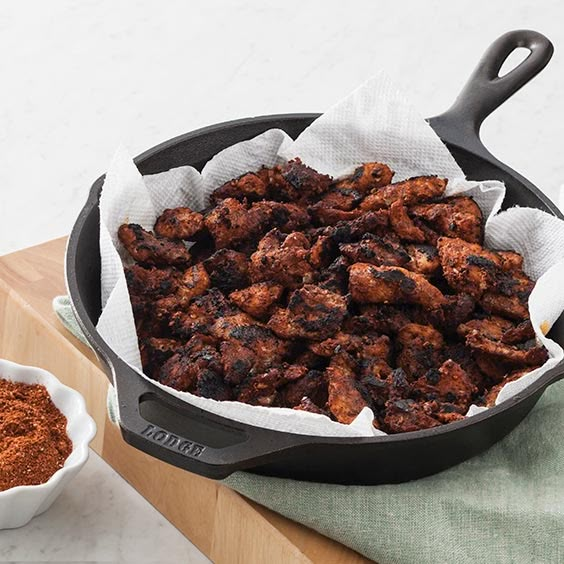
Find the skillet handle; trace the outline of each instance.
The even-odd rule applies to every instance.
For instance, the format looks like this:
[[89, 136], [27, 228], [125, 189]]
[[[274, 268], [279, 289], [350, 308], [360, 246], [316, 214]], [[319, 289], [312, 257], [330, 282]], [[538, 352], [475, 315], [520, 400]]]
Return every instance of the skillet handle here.
[[[446, 112], [429, 120], [430, 124], [440, 137], [482, 156], [489, 157], [490, 155], [481, 142], [479, 135], [481, 124], [491, 113], [539, 73], [550, 62], [554, 49], [552, 43], [542, 34], [529, 30], [515, 30], [504, 34], [491, 44], [484, 54], [454, 103]], [[520, 47], [527, 48], [530, 52], [526, 59], [501, 78], [499, 72], [504, 62], [513, 51]]]
[[[127, 443], [161, 460], [194, 473], [215, 479], [222, 479], [237, 471], [266, 464], [286, 454], [288, 450], [307, 446], [311, 441], [311, 437], [280, 432], [241, 424], [236, 421], [218, 416], [186, 403], [161, 389], [152, 382], [142, 377], [118, 358], [114, 356], [109, 363], [117, 392], [120, 428]], [[323, 438], [316, 437], [316, 442], [324, 442]]]

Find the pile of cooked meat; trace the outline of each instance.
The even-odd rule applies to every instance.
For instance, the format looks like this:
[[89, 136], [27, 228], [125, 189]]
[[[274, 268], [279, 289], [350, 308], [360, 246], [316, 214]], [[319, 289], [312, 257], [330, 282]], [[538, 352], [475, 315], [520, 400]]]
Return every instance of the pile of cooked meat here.
[[374, 426], [388, 433], [414, 431], [462, 419], [472, 403], [492, 406], [502, 385], [545, 363], [547, 351], [537, 344], [526, 304], [534, 284], [522, 270], [522, 257], [515, 252], [483, 248], [483, 217], [477, 204], [467, 196], [444, 197], [447, 180], [431, 175], [392, 183], [393, 171], [383, 163], [365, 163], [347, 177], [336, 181], [295, 159], [285, 165], [247, 173], [221, 186], [210, 195], [210, 206], [200, 213], [185, 207], [164, 210], [150, 232], [135, 224], [123, 224], [118, 237], [136, 263], [125, 268], [137, 328], [144, 371], [150, 377], [174, 389], [217, 400], [234, 400], [254, 405], [291, 408], [325, 415], [341, 423], [350, 424], [365, 406], [374, 410]]

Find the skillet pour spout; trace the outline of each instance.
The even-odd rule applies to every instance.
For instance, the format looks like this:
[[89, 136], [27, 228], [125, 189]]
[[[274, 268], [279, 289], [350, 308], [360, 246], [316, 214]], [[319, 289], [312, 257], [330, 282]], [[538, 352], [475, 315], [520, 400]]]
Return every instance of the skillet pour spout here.
[[[207, 477], [221, 479], [239, 470], [292, 479], [343, 484], [371, 484], [396, 483], [419, 478], [444, 470], [484, 451], [511, 431], [530, 411], [548, 386], [564, 376], [564, 368], [559, 366], [548, 372], [518, 395], [475, 416], [440, 427], [395, 435], [366, 438], [341, 438], [308, 436], [260, 428], [211, 414], [184, 402], [141, 377], [110, 348], [94, 328], [101, 313], [100, 291], [99, 213], [98, 203], [103, 181], [102, 176], [94, 184], [71, 233], [66, 254], [66, 278], [71, 301], [78, 321], [117, 390], [121, 431], [126, 442], [166, 462]], [[449, 149], [468, 178], [475, 180], [501, 179], [508, 189], [504, 207], [516, 205], [535, 207], [564, 219], [557, 207], [533, 184], [494, 157], [482, 144], [479, 135], [481, 123], [500, 105], [541, 71], [551, 59], [554, 47], [546, 37], [531, 30], [516, 30], [501, 36], [488, 48], [453, 105], [444, 113], [428, 121]], [[280, 128], [294, 138], [317, 118], [319, 114], [287, 114], [249, 118], [214, 125], [168, 140], [134, 159], [142, 175], [152, 174], [190, 164], [200, 170], [216, 153], [233, 144], [253, 137], [271, 128]], [[506, 75], [499, 77], [499, 71], [512, 50], [525, 46], [530, 52], [527, 58]], [[564, 346], [564, 319], [560, 318], [551, 330], [550, 337]]]

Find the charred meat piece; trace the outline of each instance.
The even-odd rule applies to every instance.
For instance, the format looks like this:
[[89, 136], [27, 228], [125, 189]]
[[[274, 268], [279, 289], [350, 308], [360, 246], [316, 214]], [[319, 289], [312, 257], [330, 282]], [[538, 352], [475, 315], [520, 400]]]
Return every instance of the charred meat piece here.
[[233, 399], [233, 392], [231, 388], [224, 380], [220, 374], [212, 370], [207, 369], [198, 374], [196, 385], [194, 392], [195, 395], [219, 401], [227, 401]]
[[352, 175], [340, 179], [336, 184], [337, 189], [355, 190], [359, 192], [365, 194], [374, 189], [386, 186], [391, 183], [394, 173], [388, 166], [382, 163], [374, 162], [370, 163], [366, 163], [356, 168]]
[[426, 240], [425, 234], [413, 221], [408, 214], [407, 209], [401, 200], [396, 200], [390, 205], [389, 212], [389, 219], [391, 227], [399, 237], [403, 240], [416, 243], [424, 243]]
[[419, 310], [415, 318], [424, 323], [430, 323], [441, 330], [446, 334], [455, 334], [459, 326], [470, 319], [475, 310], [476, 302], [472, 297], [464, 293], [452, 295], [445, 295], [445, 303], [438, 308], [433, 310]]
[[145, 230], [140, 226], [136, 224], [122, 224], [117, 232], [120, 240], [132, 258], [144, 265], [163, 266], [184, 266], [190, 262], [190, 255], [184, 244], [180, 241], [174, 241], [164, 238], [158, 238], [150, 232]]
[[176, 290], [177, 282], [176, 272], [170, 268], [163, 268], [161, 269], [153, 267], [145, 268], [137, 264], [125, 268], [125, 275], [129, 292], [131, 295], [152, 297], [152, 298], [165, 296], [172, 293]]
[[460, 238], [471, 243], [481, 243], [483, 236], [483, 218], [480, 208], [472, 198], [462, 196], [444, 199], [440, 202], [416, 205], [410, 208], [410, 212], [413, 216], [425, 221], [437, 232], [448, 237]]
[[260, 282], [243, 289], [232, 292], [229, 296], [229, 299], [242, 310], [255, 318], [263, 320], [271, 313], [272, 306], [280, 300], [284, 290], [283, 286], [272, 282]]
[[345, 353], [339, 353], [333, 357], [329, 366], [326, 371], [328, 382], [328, 407], [331, 413], [339, 423], [351, 424], [365, 406], [369, 405], [359, 390], [354, 369], [355, 365], [351, 357]]
[[306, 209], [294, 203], [284, 203], [272, 201], [261, 201], [253, 204], [249, 210], [250, 218], [256, 218], [257, 224], [264, 226], [264, 230], [268, 230], [274, 228], [278, 228], [283, 232], [288, 233], [304, 229], [310, 226], [310, 217]]
[[210, 198], [213, 203], [228, 198], [235, 198], [239, 200], [247, 199], [253, 201], [263, 199], [267, 193], [267, 182], [257, 174], [250, 172], [230, 181], [213, 191]]
[[260, 241], [256, 252], [252, 254], [250, 270], [252, 282], [272, 281], [288, 288], [296, 288], [305, 283], [313, 282], [314, 272], [308, 259], [310, 253], [309, 242], [304, 234], [298, 232], [286, 235], [275, 229], [265, 235]]
[[388, 227], [388, 210], [379, 210], [377, 211], [364, 213], [358, 217], [349, 221], [347, 220], [340, 221], [333, 225], [324, 228], [320, 228], [318, 235], [329, 235], [336, 244], [345, 243], [352, 243], [361, 239], [369, 233], [383, 235]]
[[437, 368], [441, 365], [442, 352], [444, 345], [444, 340], [442, 334], [431, 326], [411, 323], [401, 328], [398, 332], [396, 341], [398, 349], [398, 354], [396, 360], [397, 365], [403, 369], [410, 380], [414, 380], [425, 374], [431, 369]]
[[353, 356], [372, 357], [380, 358], [387, 362], [389, 360], [391, 349], [390, 339], [385, 335], [371, 334], [359, 335], [349, 334], [342, 332], [338, 332], [334, 336], [317, 343], [312, 343], [308, 346], [317, 356], [330, 357], [343, 350]]
[[430, 278], [435, 276], [440, 273], [441, 265], [436, 247], [430, 245], [420, 244], [406, 245], [406, 251], [410, 257], [410, 261], [405, 264], [405, 268], [423, 275]]
[[515, 344], [524, 342], [535, 338], [535, 332], [530, 320], [525, 320], [517, 325], [506, 330], [501, 338], [502, 342], [508, 344]]
[[214, 241], [216, 249], [228, 248], [230, 247], [236, 249], [243, 247], [246, 242], [259, 236], [263, 231], [265, 227], [264, 223], [269, 219], [261, 214], [259, 218], [254, 215], [250, 214], [245, 205], [233, 198], [227, 198], [222, 200], [213, 208], [207, 214], [204, 219], [205, 225], [212, 237]]
[[159, 236], [171, 239], [177, 239], [188, 240], [194, 238], [204, 227], [204, 219], [202, 214], [194, 211], [187, 207], [179, 207], [172, 209], [165, 209], [156, 222], [154, 228], [155, 233]]
[[489, 381], [479, 368], [470, 348], [466, 347], [463, 343], [456, 343], [445, 346], [443, 353], [443, 358], [452, 360], [461, 366], [477, 389], [478, 393], [481, 394], [489, 383]]
[[[319, 273], [319, 280], [318, 285], [322, 288], [337, 293], [346, 294], [348, 290], [348, 271], [350, 264], [344, 257], [339, 256], [324, 270]], [[310, 254], [310, 261], [312, 260], [312, 256]]]
[[528, 305], [528, 298], [534, 285], [530, 280], [522, 278], [516, 281], [515, 285], [512, 290], [508, 290], [509, 292], [514, 291], [514, 295], [506, 295], [502, 293], [492, 292], [485, 292], [480, 300], [480, 304], [485, 311], [492, 314], [501, 315], [517, 321], [525, 320], [529, 318]]
[[171, 387], [179, 391], [194, 391], [199, 377], [203, 372], [208, 371], [221, 375], [222, 371], [222, 367], [221, 358], [216, 349], [209, 346], [207, 346], [198, 350], [189, 352], [180, 351], [169, 358], [161, 368], [158, 379], [163, 384]]
[[466, 344], [472, 349], [498, 358], [502, 361], [515, 365], [522, 366], [534, 366], [543, 364], [548, 358], [548, 354], [546, 350], [543, 346], [537, 344], [535, 338], [517, 345], [512, 345], [494, 340], [476, 330], [473, 330], [466, 335]]
[[308, 260], [310, 264], [315, 268], [319, 270], [326, 268], [335, 260], [338, 250], [337, 246], [330, 236], [321, 236], [316, 239], [311, 248]]
[[144, 373], [153, 379], [157, 379], [160, 368], [165, 361], [178, 351], [181, 347], [181, 343], [175, 339], [150, 337], [140, 342], [140, 346], [141, 360]]
[[211, 334], [223, 341], [232, 341], [254, 352], [256, 356], [254, 368], [255, 372], [265, 370], [280, 363], [289, 352], [289, 344], [285, 341], [280, 339], [267, 327], [246, 314], [236, 313], [232, 315], [218, 318], [210, 329]]
[[360, 209], [367, 211], [375, 210], [389, 206], [396, 201], [400, 201], [405, 205], [410, 206], [414, 204], [430, 200], [439, 197], [443, 194], [447, 184], [447, 180], [439, 178], [436, 176], [423, 176], [416, 177], [380, 188], [374, 189], [363, 201], [360, 205]]
[[282, 174], [284, 178], [296, 191], [301, 199], [309, 199], [313, 197], [322, 195], [328, 190], [331, 184], [332, 180], [330, 176], [322, 174], [303, 164], [299, 158], [295, 158], [282, 168]]
[[534, 367], [529, 367], [511, 372], [502, 382], [492, 387], [488, 393], [485, 398], [485, 405], [489, 407], [496, 405], [496, 401], [499, 394], [504, 385], [510, 382], [515, 381], [537, 368], [538, 366]]
[[435, 400], [423, 403], [423, 409], [436, 419], [443, 424], [445, 424], [461, 420], [465, 418], [464, 414], [467, 410], [455, 404], [446, 402], [442, 402]]
[[309, 208], [310, 215], [314, 220], [317, 225], [324, 226], [332, 226], [342, 222], [352, 221], [363, 215], [362, 211], [358, 209], [348, 210], [343, 210], [335, 208], [330, 208], [322, 206], [314, 206]]
[[254, 368], [257, 362], [256, 353], [252, 350], [244, 346], [238, 341], [234, 340], [224, 341], [220, 344], [219, 349], [223, 365], [224, 380], [233, 385], [238, 385], [250, 375]]
[[438, 251], [444, 275], [448, 283], [455, 291], [467, 293], [479, 300], [485, 291], [495, 286], [496, 277], [500, 275], [501, 265], [501, 260], [498, 254], [473, 243], [469, 243], [461, 239], [442, 237], [438, 239]]
[[439, 421], [431, 416], [428, 411], [420, 404], [410, 399], [400, 399], [398, 400], [389, 400], [386, 404], [383, 429], [390, 434], [409, 432], [435, 427], [441, 425]]
[[277, 400], [278, 392], [280, 387], [289, 382], [302, 378], [307, 372], [307, 368], [294, 365], [282, 365], [281, 367], [273, 368], [264, 373], [253, 376], [244, 381], [240, 388], [237, 399], [242, 402], [254, 405], [270, 406]]
[[514, 325], [509, 321], [503, 318], [495, 316], [481, 319], [474, 319], [460, 325], [457, 330], [458, 335], [464, 338], [474, 330], [490, 339], [500, 341], [506, 332], [514, 328]]
[[225, 293], [229, 293], [235, 290], [246, 287], [250, 284], [249, 273], [249, 258], [243, 253], [228, 249], [220, 249], [202, 263], [209, 275], [212, 286], [218, 288]]
[[357, 207], [362, 200], [363, 196], [359, 191], [352, 189], [333, 187], [322, 196], [310, 209], [311, 210], [322, 208], [326, 208], [340, 210], [349, 211]]
[[328, 416], [330, 415], [327, 412], [316, 405], [312, 400], [307, 397], [303, 397], [299, 404], [293, 407], [293, 409], [301, 411], [305, 411], [316, 414]]
[[439, 307], [447, 302], [442, 293], [423, 276], [395, 266], [376, 266], [365, 263], [356, 263], [351, 266], [349, 272], [349, 290], [354, 301], [361, 303], [410, 303], [419, 304], [426, 308], [431, 309]]
[[431, 369], [423, 376], [419, 377], [413, 385], [413, 393], [428, 400], [439, 400], [457, 405], [466, 410], [470, 405], [472, 397], [477, 391], [476, 387], [463, 369], [455, 361], [448, 359], [437, 369]]
[[370, 331], [392, 335], [396, 334], [402, 327], [414, 321], [414, 311], [412, 306], [402, 305], [398, 306], [383, 304], [377, 305], [361, 305], [359, 314], [345, 321], [344, 327], [350, 332], [361, 334]]
[[173, 334], [183, 338], [190, 337], [195, 333], [209, 334], [210, 329], [216, 319], [225, 316], [234, 315], [238, 310], [232, 305], [227, 300], [219, 290], [211, 288], [207, 293], [194, 299], [190, 305], [185, 310], [177, 311], [170, 316], [169, 327]]
[[288, 383], [280, 390], [281, 405], [287, 407], [294, 407], [300, 404], [304, 397], [308, 397], [315, 404], [320, 407], [325, 406], [328, 398], [327, 377], [324, 372], [317, 370], [308, 370], [303, 376]]
[[523, 267], [523, 257], [519, 254], [515, 252], [511, 251], [496, 251], [501, 260], [501, 265], [502, 269], [508, 272], [515, 271], [521, 271]]
[[288, 339], [296, 339], [303, 338], [320, 341], [329, 338], [337, 332], [347, 313], [347, 302], [343, 296], [323, 289], [317, 286], [308, 284], [290, 294], [287, 308], [277, 310], [271, 318], [268, 325], [278, 336]]
[[339, 247], [341, 253], [352, 263], [366, 263], [373, 264], [377, 266], [406, 266], [410, 261], [410, 257], [406, 250], [392, 234], [380, 236], [371, 234], [367, 234], [358, 243], [341, 244]]

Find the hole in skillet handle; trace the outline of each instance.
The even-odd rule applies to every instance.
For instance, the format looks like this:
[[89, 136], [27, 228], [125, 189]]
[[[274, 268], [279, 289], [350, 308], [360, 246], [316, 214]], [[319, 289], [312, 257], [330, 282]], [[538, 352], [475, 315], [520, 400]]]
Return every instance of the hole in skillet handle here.
[[[481, 124], [491, 113], [545, 68], [553, 54], [554, 48], [550, 40], [540, 33], [530, 30], [515, 30], [502, 35], [490, 45], [482, 57], [452, 106], [444, 113], [429, 120], [430, 125], [441, 138], [451, 144], [462, 147], [481, 157], [488, 159], [492, 157], [480, 140], [479, 133]], [[504, 69], [511, 64], [510, 59], [514, 60], [521, 48], [528, 50], [529, 54], [511, 70], [504, 73]]]

